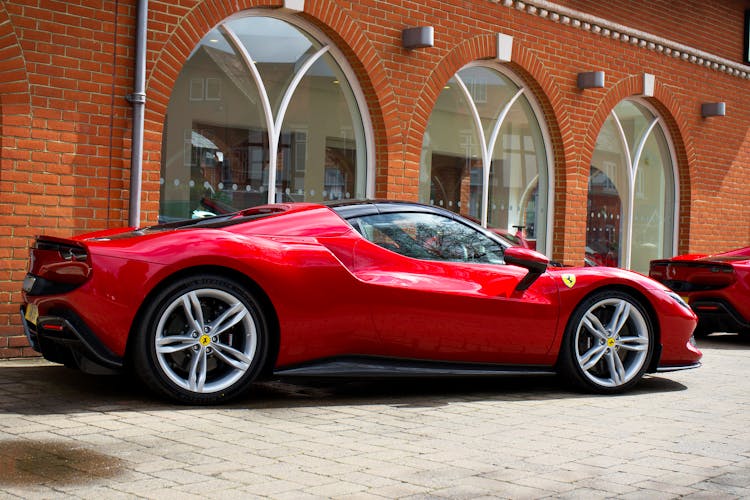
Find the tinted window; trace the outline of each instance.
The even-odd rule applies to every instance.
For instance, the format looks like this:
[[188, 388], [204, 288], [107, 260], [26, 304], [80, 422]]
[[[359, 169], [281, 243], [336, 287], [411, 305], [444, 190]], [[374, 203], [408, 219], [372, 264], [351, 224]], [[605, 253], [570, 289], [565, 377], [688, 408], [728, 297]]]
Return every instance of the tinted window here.
[[503, 263], [503, 247], [485, 234], [472, 227], [455, 220], [435, 214], [417, 213], [390, 213], [358, 217], [349, 221], [368, 240], [382, 247], [406, 256], [419, 259], [464, 262]]

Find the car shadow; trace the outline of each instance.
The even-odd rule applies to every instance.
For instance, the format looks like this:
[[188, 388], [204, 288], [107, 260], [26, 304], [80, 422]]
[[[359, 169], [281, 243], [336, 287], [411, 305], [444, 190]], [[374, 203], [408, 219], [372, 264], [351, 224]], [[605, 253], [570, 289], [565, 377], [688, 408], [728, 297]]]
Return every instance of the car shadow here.
[[744, 334], [716, 332], [708, 336], [697, 339], [697, 344], [698, 348], [706, 348], [726, 350], [750, 350], [750, 335]]
[[316, 406], [339, 405], [366, 405], [379, 404], [405, 408], [424, 407], [439, 407], [458, 402], [497, 401], [537, 401], [601, 397], [625, 397], [643, 393], [680, 391], [687, 388], [683, 385], [665, 378], [647, 376], [633, 389], [623, 394], [611, 396], [577, 392], [571, 389], [558, 377], [547, 375], [533, 375], [513, 376], [506, 375], [491, 377], [384, 379], [373, 379], [343, 382], [326, 380], [298, 382], [293, 383], [284, 381], [257, 384], [253, 391], [232, 403], [227, 407], [256, 408], [307, 406], [312, 403]]
[[[492, 377], [395, 379], [339, 380], [271, 381], [255, 383], [246, 394], [226, 404], [213, 406], [222, 409], [261, 409], [334, 406], [339, 405], [386, 405], [405, 408], [440, 407], [459, 402], [494, 401], [537, 401], [600, 397], [627, 397], [645, 393], [671, 392], [686, 390], [685, 386], [662, 376], [646, 376], [636, 387], [624, 394], [613, 396], [599, 396], [571, 391], [557, 376], [519, 375]], [[123, 375], [101, 376], [89, 375], [57, 365], [13, 366], [0, 368], [0, 414], [11, 413], [26, 415], [60, 414], [93, 411], [164, 411], [197, 408], [193, 406], [175, 404], [155, 396], [131, 377]]]

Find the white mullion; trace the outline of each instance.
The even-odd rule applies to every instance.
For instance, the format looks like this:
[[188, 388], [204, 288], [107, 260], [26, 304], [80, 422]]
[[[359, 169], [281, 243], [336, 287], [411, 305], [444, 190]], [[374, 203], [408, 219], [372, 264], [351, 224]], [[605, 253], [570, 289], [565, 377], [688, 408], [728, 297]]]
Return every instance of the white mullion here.
[[488, 150], [481, 121], [478, 110], [468, 89], [463, 81], [457, 73], [455, 78], [465, 97], [470, 106], [471, 113], [476, 127], [477, 135], [480, 137], [482, 161], [482, 176], [483, 180], [482, 191], [480, 222], [483, 227], [487, 227], [487, 218], [489, 190], [489, 159]]
[[[631, 189], [630, 196], [631, 206], [634, 206], [635, 200], [636, 182], [638, 169], [643, 150], [648, 139], [655, 126], [659, 123], [659, 117], [655, 117], [642, 136], [636, 148], [631, 171]], [[634, 213], [634, 207], [632, 211], [631, 219], [628, 226], [628, 245], [629, 257], [632, 257], [632, 249], [633, 229], [634, 223], [633, 219]], [[630, 261], [629, 259], [627, 268], [630, 269]]]
[[622, 237], [623, 240], [620, 246], [622, 250], [622, 260], [621, 267], [630, 269], [632, 230], [633, 207], [634, 199], [634, 183], [632, 158], [624, 130], [620, 121], [613, 108], [611, 114], [615, 122], [623, 149], [625, 153], [628, 170], [627, 180], [628, 184], [627, 189], [627, 205], [624, 221], [621, 217], [620, 225], [624, 222], [625, 226]]
[[508, 102], [504, 107], [499, 115], [493, 128], [488, 146], [488, 150], [491, 154], [494, 150], [495, 144], [501, 128], [508, 113], [509, 113], [510, 109], [517, 100], [524, 92], [524, 88], [520, 88], [517, 92]]
[[660, 118], [656, 117], [649, 125], [642, 137], [636, 149], [635, 155], [633, 160], [632, 177], [634, 188], [641, 156], [646, 143], [656, 125], [660, 122]]
[[[273, 132], [273, 137], [276, 150], [279, 143], [284, 117], [294, 93], [308, 70], [322, 55], [328, 51], [328, 45], [320, 49], [307, 60], [303, 64], [299, 69], [283, 95], [279, 109], [274, 121], [275, 125]], [[269, 184], [273, 186], [273, 190], [269, 189], [269, 204], [274, 202], [276, 175], [276, 160], [278, 152], [272, 157], [274, 158], [273, 179], [273, 184], [271, 184], [271, 176], [269, 171]]]
[[629, 193], [630, 207], [630, 215], [627, 228], [627, 246], [628, 258], [626, 268], [630, 269], [632, 256], [632, 246], [634, 219], [635, 191], [638, 167], [643, 150], [648, 139], [652, 131], [659, 121], [657, 116], [649, 125], [640, 140], [635, 150], [635, 154], [632, 160], [629, 173], [630, 177], [630, 189]]
[[487, 193], [483, 201], [487, 209], [483, 226], [487, 227], [487, 222], [489, 206], [489, 181], [492, 158], [498, 136], [505, 119], [507, 116], [511, 108], [524, 92], [524, 88], [520, 88], [517, 92], [506, 104], [499, 115], [492, 130], [487, 148], [488, 152], [487, 171], [486, 177]]

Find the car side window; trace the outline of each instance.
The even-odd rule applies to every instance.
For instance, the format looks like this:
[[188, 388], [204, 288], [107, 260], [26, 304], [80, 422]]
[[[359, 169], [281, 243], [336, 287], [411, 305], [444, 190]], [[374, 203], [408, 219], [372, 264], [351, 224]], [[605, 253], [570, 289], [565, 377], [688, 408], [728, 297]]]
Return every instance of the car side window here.
[[498, 243], [477, 229], [450, 218], [436, 214], [422, 213], [387, 213], [359, 217], [349, 221], [353, 227], [366, 239], [382, 247], [405, 256], [425, 260], [433, 260], [459, 262], [503, 263], [503, 247]]

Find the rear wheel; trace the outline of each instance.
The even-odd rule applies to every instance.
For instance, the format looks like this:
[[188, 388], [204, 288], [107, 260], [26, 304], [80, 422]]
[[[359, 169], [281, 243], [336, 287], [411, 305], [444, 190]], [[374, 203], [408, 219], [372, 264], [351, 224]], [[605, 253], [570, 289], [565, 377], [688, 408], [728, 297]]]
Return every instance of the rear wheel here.
[[146, 312], [137, 337], [134, 352], [134, 365], [139, 376], [154, 391], [177, 401], [194, 404], [209, 404], [230, 399], [245, 391], [256, 377], [264, 362], [268, 343], [268, 327], [260, 306], [253, 296], [232, 280], [218, 276], [204, 275], [181, 280], [161, 292]]
[[638, 300], [629, 294], [621, 291], [601, 291], [584, 300], [575, 310], [569, 321], [561, 349], [559, 365], [560, 371], [575, 387], [601, 393], [616, 393], [630, 388], [639, 381], [647, 368], [653, 355], [655, 338], [654, 331], [648, 314]]

